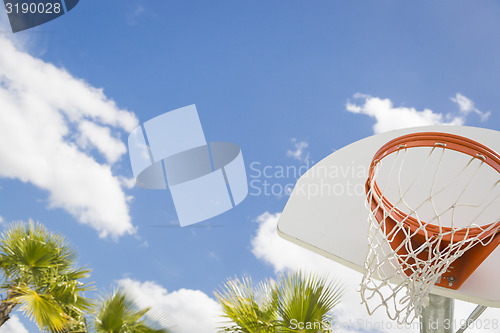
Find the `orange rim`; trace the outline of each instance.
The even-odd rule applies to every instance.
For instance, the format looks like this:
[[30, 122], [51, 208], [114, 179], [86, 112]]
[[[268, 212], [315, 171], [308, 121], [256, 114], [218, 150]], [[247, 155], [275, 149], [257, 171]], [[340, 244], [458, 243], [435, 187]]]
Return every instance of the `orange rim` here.
[[[497, 233], [495, 226], [500, 226], [500, 221], [489, 224], [482, 227], [473, 227], [466, 229], [459, 229], [454, 232], [453, 228], [449, 227], [441, 227], [428, 223], [421, 222], [398, 209], [383, 195], [374, 178], [375, 168], [380, 161], [387, 156], [395, 152], [409, 148], [426, 147], [435, 147], [453, 150], [481, 160], [500, 173], [500, 157], [495, 151], [480, 143], [464, 137], [448, 133], [430, 132], [421, 132], [406, 135], [396, 138], [388, 142], [380, 148], [374, 156], [369, 171], [369, 175], [366, 184], [366, 191], [367, 195], [372, 191], [377, 195], [371, 197], [372, 208], [377, 207], [383, 208], [387, 212], [391, 212], [389, 217], [395, 221], [393, 222], [405, 224], [412, 232], [422, 235], [426, 233], [432, 236], [444, 233], [443, 240], [449, 240], [454, 239], [458, 241], [473, 237], [480, 235], [480, 239], [484, 239]], [[384, 219], [376, 216], [377, 222], [382, 223]], [[423, 229], [418, 230], [423, 225], [425, 225], [425, 233]], [[485, 232], [483, 228], [491, 228], [489, 231]]]

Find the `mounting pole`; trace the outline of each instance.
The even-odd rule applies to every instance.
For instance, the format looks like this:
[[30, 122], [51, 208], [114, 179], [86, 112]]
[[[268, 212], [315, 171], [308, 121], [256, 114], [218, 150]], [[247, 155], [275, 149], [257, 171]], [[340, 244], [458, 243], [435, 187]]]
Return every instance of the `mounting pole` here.
[[432, 294], [429, 294], [429, 305], [422, 310], [422, 314], [420, 318], [420, 333], [453, 333], [453, 327], [454, 300], [449, 298]]

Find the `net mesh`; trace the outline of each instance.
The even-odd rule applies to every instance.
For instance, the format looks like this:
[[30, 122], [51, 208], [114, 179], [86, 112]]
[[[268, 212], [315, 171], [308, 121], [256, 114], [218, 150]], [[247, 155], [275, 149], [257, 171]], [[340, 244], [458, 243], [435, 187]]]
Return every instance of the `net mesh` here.
[[479, 244], [488, 245], [498, 231], [500, 218], [498, 207], [500, 203], [500, 174], [486, 163], [484, 157], [472, 157], [437, 144], [433, 147], [404, 148], [390, 154], [375, 163], [373, 175], [369, 181], [369, 190], [367, 194], [367, 207], [369, 211], [369, 247], [364, 266], [365, 270], [360, 289], [362, 300], [370, 314], [383, 307], [390, 318], [401, 324], [408, 324], [420, 316], [423, 307], [427, 305], [429, 292], [436, 283], [452, 288], [454, 283], [453, 263], [471, 248]]

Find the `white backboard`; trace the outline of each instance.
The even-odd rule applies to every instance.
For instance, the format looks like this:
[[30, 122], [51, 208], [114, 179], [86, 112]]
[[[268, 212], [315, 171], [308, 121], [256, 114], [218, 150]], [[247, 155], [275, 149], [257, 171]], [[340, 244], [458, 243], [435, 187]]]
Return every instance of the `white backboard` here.
[[[283, 238], [363, 273], [363, 266], [368, 246], [368, 211], [365, 205], [366, 198], [365, 187], [369, 167], [374, 155], [381, 146], [396, 137], [415, 132], [439, 132], [450, 133], [466, 137], [481, 143], [498, 152], [500, 151], [500, 132], [487, 129], [459, 126], [429, 126], [392, 131], [365, 138], [336, 151], [318, 163], [304, 174], [298, 181], [287, 203], [278, 223], [278, 233]], [[500, 307], [500, 246], [484, 261], [459, 289], [455, 290], [434, 286], [431, 293], [492, 307]]]

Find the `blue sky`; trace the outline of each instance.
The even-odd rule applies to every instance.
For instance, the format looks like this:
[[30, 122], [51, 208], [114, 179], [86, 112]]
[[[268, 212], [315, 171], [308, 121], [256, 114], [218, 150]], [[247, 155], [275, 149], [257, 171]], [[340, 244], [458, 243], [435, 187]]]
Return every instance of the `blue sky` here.
[[[11, 36], [3, 11], [0, 42], [0, 158], [0, 214], [4, 222], [32, 218], [45, 224], [51, 230], [63, 233], [79, 251], [81, 263], [91, 267], [97, 288], [109, 290], [119, 282], [141, 293], [146, 302], [157, 294], [154, 305], [178, 319], [179, 332], [212, 332], [206, 309], [217, 311], [212, 292], [227, 278], [247, 274], [257, 280], [273, 276], [282, 269], [296, 269], [308, 262], [323, 266], [322, 260], [277, 238], [272, 229], [287, 200], [287, 195], [251, 195], [235, 209], [192, 227], [180, 228], [169, 192], [126, 187], [132, 174], [124, 145], [129, 131], [137, 125], [167, 111], [195, 103], [208, 141], [228, 141], [240, 144], [250, 180], [258, 173], [253, 169], [310, 166], [340, 147], [379, 131], [419, 124], [457, 123], [496, 129], [500, 127], [498, 108], [500, 65], [500, 4], [495, 1], [469, 2], [463, 1], [417, 2], [385, 1], [194, 1], [84, 0], [69, 13], [43, 26]], [[383, 320], [384, 316], [368, 318], [353, 289], [347, 296], [341, 312], [345, 317]], [[331, 266], [332, 274], [348, 280], [354, 290], [360, 276], [338, 266]], [[284, 178], [272, 177], [268, 182], [282, 186], [297, 180], [292, 176]], [[37, 332], [37, 328], [19, 316], [28, 332]], [[458, 317], [464, 317], [471, 306], [460, 304]], [[91, 141], [98, 133], [105, 137], [99, 144]], [[500, 315], [497, 310], [488, 310], [491, 317]], [[205, 303], [202, 311], [191, 306]], [[57, 172], [46, 171], [52, 165]], [[323, 272], [323, 268], [307, 267]]]

